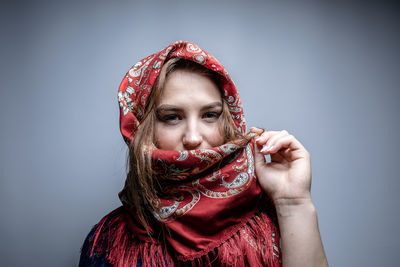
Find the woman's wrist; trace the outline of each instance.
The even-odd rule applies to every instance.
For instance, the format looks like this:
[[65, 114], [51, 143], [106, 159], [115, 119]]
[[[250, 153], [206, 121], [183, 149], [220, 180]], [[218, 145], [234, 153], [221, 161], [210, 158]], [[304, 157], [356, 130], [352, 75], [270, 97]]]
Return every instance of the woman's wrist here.
[[311, 214], [315, 214], [316, 210], [314, 205], [311, 199], [311, 196], [304, 196], [306, 197], [298, 198], [280, 198], [273, 201], [275, 206], [275, 207], [278, 217], [290, 217], [300, 215]]

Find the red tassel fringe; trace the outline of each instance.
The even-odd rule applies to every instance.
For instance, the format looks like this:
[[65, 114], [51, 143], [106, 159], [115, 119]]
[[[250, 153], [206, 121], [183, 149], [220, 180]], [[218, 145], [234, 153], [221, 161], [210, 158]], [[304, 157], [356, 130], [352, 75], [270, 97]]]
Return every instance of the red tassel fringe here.
[[174, 260], [163, 246], [155, 240], [151, 242], [142, 241], [138, 239], [129, 231], [125, 218], [121, 210], [117, 209], [105, 217], [97, 224], [94, 236], [91, 242], [91, 257], [105, 253], [107, 259], [114, 266], [122, 267], [137, 266], [138, 260], [144, 267], [151, 266], [234, 266], [240, 267], [249, 266], [267, 266], [276, 267], [281, 266], [281, 255], [279, 247], [279, 233], [274, 224], [266, 214], [262, 213], [254, 216], [249, 220], [235, 233], [220, 245], [210, 251], [204, 251], [203, 255], [192, 260], [183, 261], [178, 259], [186, 258], [177, 256]]

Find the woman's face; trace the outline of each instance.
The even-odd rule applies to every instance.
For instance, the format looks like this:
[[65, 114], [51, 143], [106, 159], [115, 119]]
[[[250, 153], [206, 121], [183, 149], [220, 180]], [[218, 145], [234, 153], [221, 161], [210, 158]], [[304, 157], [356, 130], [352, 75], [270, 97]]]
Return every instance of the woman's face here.
[[168, 150], [186, 150], [210, 148], [224, 144], [224, 137], [220, 130], [221, 114], [223, 109], [221, 95], [215, 83], [209, 78], [197, 73], [184, 70], [177, 70], [168, 76], [156, 108], [155, 139], [155, 144], [159, 149]]

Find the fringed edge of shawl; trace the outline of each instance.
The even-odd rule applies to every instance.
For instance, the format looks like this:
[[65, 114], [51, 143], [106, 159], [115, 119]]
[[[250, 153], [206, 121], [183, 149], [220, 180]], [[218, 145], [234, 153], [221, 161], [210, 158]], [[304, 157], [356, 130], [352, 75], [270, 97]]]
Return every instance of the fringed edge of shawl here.
[[90, 257], [100, 257], [105, 256], [108, 261], [115, 266], [121, 267], [136, 266], [140, 262], [142, 266], [212, 266], [214, 260], [217, 260], [223, 266], [271, 266], [276, 267], [281, 266], [281, 253], [279, 247], [279, 231], [271, 219], [264, 212], [253, 214], [236, 232], [232, 233], [218, 245], [190, 256], [176, 256], [176, 261], [172, 258], [165, 247], [160, 243], [155, 240], [151, 241], [146, 241], [140, 240], [129, 231], [125, 217], [120, 207], [103, 218], [94, 228], [94, 233], [92, 238], [89, 242], [90, 251]]
[[133, 266], [137, 266], [139, 262], [143, 267], [150, 266], [173, 266], [173, 260], [159, 242], [149, 242], [140, 240], [129, 231], [126, 219], [122, 209], [124, 207], [120, 207], [104, 217], [94, 228], [93, 236], [91, 240], [89, 240], [89, 248], [88, 252], [90, 258], [95, 257], [105, 257], [112, 266], [124, 267]]
[[211, 266], [213, 260], [218, 259], [222, 266], [235, 266], [239, 267], [250, 266], [265, 266], [276, 267], [281, 266], [281, 252], [279, 244], [279, 231], [272, 220], [264, 212], [255, 214], [246, 220], [244, 224], [240, 225], [239, 229], [228, 235], [228, 238], [223, 240], [217, 247], [213, 247], [208, 250], [204, 250], [196, 254], [189, 256], [177, 256], [177, 259], [182, 262], [184, 266]]

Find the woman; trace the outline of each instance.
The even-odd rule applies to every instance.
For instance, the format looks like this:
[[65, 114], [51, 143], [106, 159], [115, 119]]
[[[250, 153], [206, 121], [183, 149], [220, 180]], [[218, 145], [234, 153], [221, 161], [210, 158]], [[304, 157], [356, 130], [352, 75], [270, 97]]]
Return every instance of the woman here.
[[[310, 195], [311, 171], [309, 154], [299, 141], [285, 131], [265, 131], [254, 127], [247, 135], [241, 103], [235, 86], [222, 65], [210, 54], [189, 42], [179, 41], [140, 61], [129, 70], [119, 87], [120, 121], [121, 132], [129, 147], [129, 170], [124, 188], [119, 195], [123, 205], [106, 216], [91, 230], [83, 245], [80, 266], [172, 266], [176, 265], [221, 266], [289, 266], [328, 266], [318, 228], [316, 214]], [[264, 157], [269, 154], [272, 162], [266, 162]]]

